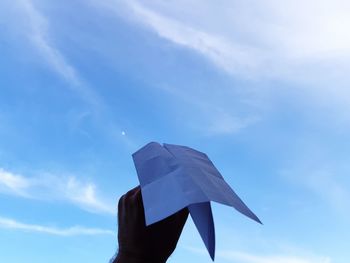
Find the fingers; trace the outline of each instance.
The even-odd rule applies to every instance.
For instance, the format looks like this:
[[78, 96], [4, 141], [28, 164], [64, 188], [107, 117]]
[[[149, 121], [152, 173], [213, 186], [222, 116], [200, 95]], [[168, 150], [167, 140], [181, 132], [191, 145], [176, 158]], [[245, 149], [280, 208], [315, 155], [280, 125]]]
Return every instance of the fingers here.
[[133, 206], [133, 196], [139, 189], [139, 187], [136, 187], [132, 189], [125, 194], [121, 196], [118, 202], [118, 219], [120, 222], [122, 214], [123, 215], [127, 215], [126, 214]]
[[118, 204], [118, 216], [119, 224], [118, 235], [119, 247], [121, 248], [138, 251], [138, 252], [151, 257], [156, 256], [156, 258], [167, 258], [174, 250], [186, 221], [189, 213], [187, 208], [182, 209], [171, 216], [149, 226], [146, 226], [145, 221], [145, 217], [141, 189], [139, 185], [129, 191], [120, 198]]
[[145, 219], [144, 208], [142, 198], [141, 188], [139, 186], [134, 192], [131, 198], [134, 206], [134, 210], [136, 218], [140, 225], [145, 226]]
[[132, 218], [135, 220], [139, 220], [144, 221], [144, 211], [140, 186], [138, 186], [130, 190], [119, 199], [118, 208], [118, 220], [122, 219], [121, 218], [121, 215], [129, 215], [128, 217]]
[[[140, 225], [145, 225], [144, 205], [143, 207], [141, 189], [139, 185], [129, 191], [120, 198], [118, 205], [118, 220], [121, 220], [121, 215], [127, 215], [134, 220], [139, 222]], [[158, 227], [163, 227], [172, 225], [174, 227], [178, 229], [182, 229], [187, 220], [189, 212], [187, 208], [183, 208], [183, 209], [157, 223]]]
[[125, 195], [126, 195], [126, 197], [130, 198], [135, 195], [139, 190], [140, 192], [140, 186], [137, 186], [127, 192]]
[[122, 204], [123, 205], [127, 205], [131, 203], [133, 203], [133, 202], [138, 194], [139, 194], [140, 190], [140, 187], [138, 186], [130, 190], [119, 199], [123, 201]]
[[131, 192], [130, 195], [130, 200], [139, 207], [142, 205], [142, 200], [141, 189], [139, 185], [137, 188], [136, 186], [133, 190], [129, 191]]
[[125, 195], [124, 195], [122, 196], [121, 196], [118, 202], [118, 222], [119, 224], [122, 220], [122, 216], [125, 215]]
[[129, 205], [131, 205], [134, 210], [138, 210], [139, 212], [141, 209], [143, 213], [143, 205], [142, 201], [141, 190], [140, 186], [138, 186], [134, 188], [127, 193], [126, 196], [128, 204]]

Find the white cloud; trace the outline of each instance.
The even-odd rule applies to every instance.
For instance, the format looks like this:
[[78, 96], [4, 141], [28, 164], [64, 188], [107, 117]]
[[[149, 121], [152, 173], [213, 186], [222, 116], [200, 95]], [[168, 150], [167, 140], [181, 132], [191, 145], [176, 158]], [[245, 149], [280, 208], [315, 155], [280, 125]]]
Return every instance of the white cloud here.
[[53, 46], [50, 42], [48, 38], [48, 22], [46, 18], [34, 7], [33, 3], [29, 0], [18, 0], [19, 5], [27, 16], [27, 20], [29, 23], [30, 32], [28, 32], [28, 38], [31, 39], [43, 56], [56, 72], [58, 73], [73, 85], [78, 86], [80, 85], [80, 81], [77, 75], [76, 71], [73, 66], [69, 64], [59, 50]]
[[[109, 0], [103, 1], [89, 0], [98, 5], [104, 6], [129, 20], [137, 21], [141, 25], [150, 29], [161, 37], [181, 46], [195, 51], [201, 54], [219, 68], [235, 76], [247, 78], [275, 78], [294, 82], [290, 86], [308, 89], [305, 98], [312, 93], [317, 94], [317, 101], [325, 100], [336, 107], [348, 107], [349, 101], [348, 57], [350, 53], [350, 40], [347, 31], [350, 21], [347, 15], [350, 6], [344, 0], [327, 0], [320, 3], [315, 0], [307, 1], [281, 1], [271, 0], [242, 2], [236, 1], [223, 1], [218, 5], [209, 1], [192, 0], [188, 1], [163, 1]], [[31, 1], [17, 0], [29, 22], [28, 36], [49, 64], [58, 74], [71, 83], [73, 88], [92, 104], [99, 105], [100, 100], [93, 91], [84, 85], [78, 75], [77, 71], [57, 48], [49, 37], [49, 21]], [[252, 113], [245, 117], [234, 113], [226, 106], [224, 114], [214, 114], [206, 124], [210, 134], [230, 134], [251, 125], [258, 114]], [[213, 91], [202, 91], [209, 94], [203, 99], [207, 105], [213, 104], [209, 96]], [[262, 85], [249, 83], [246, 87], [257, 86], [262, 89]], [[187, 96], [194, 97], [190, 92], [184, 91]], [[122, 140], [126, 140], [125, 136], [119, 136]], [[331, 101], [334, 97], [337, 101]]]
[[213, 135], [218, 134], [220, 135], [225, 134], [231, 134], [236, 133], [245, 128], [249, 126], [254, 124], [259, 121], [259, 117], [252, 117], [240, 118], [232, 116], [227, 113], [223, 112], [219, 113], [217, 113], [212, 122], [208, 127], [207, 130], [209, 135]]
[[30, 187], [30, 183], [28, 180], [21, 176], [10, 173], [0, 168], [0, 192], [3, 191], [16, 194], [17, 195], [25, 195], [25, 192], [28, 187]]
[[[219, 68], [232, 75], [246, 79], [263, 80], [281, 80], [294, 84], [289, 86], [297, 87], [309, 93], [304, 95], [317, 95], [318, 102], [337, 100], [330, 102], [336, 107], [342, 107], [349, 104], [349, 81], [348, 74], [350, 50], [350, 38], [348, 32], [350, 21], [348, 14], [350, 6], [346, 1], [341, 0], [315, 1], [280, 1], [272, 0], [241, 2], [237, 1], [223, 1], [218, 5], [209, 1], [192, 0], [188, 1], [162, 1], [110, 0], [102, 3], [126, 19], [136, 21], [141, 25], [150, 29], [161, 37], [181, 46], [191, 49], [201, 54]], [[261, 90], [265, 85], [260, 85]]]
[[[204, 31], [185, 24], [178, 20], [172, 19], [145, 7], [136, 1], [124, 1], [124, 3], [133, 15], [134, 19], [151, 28], [160, 36], [182, 46], [192, 49], [202, 54], [208, 58], [218, 66], [231, 73], [242, 72], [249, 71], [256, 68], [259, 63], [259, 55], [255, 49], [246, 45], [244, 46], [229, 41], [224, 37], [211, 34]], [[120, 1], [112, 1], [108, 6], [113, 8], [119, 13]]]
[[47, 234], [60, 236], [64, 236], [87, 235], [115, 235], [115, 233], [111, 230], [96, 228], [89, 228], [80, 226], [76, 226], [67, 228], [61, 228], [51, 227], [40, 225], [22, 223], [12, 219], [0, 217], [0, 228], [19, 230], [29, 232], [34, 232]]
[[[301, 0], [280, 2], [275, 0], [269, 0], [263, 2], [267, 12], [271, 16], [270, 21], [279, 23], [280, 30], [274, 32], [275, 38], [281, 46], [280, 50], [288, 51], [287, 57], [324, 57], [341, 55], [349, 55], [350, 49], [349, 47], [350, 41], [347, 31], [347, 29], [350, 24], [350, 20], [347, 14], [349, 10], [350, 6], [347, 1], [339, 0], [328, 0], [320, 2], [315, 0], [306, 2]], [[260, 8], [264, 7], [260, 4]]]
[[[347, 14], [350, 9], [346, 1], [339, 0], [333, 1], [327, 0], [320, 3], [315, 0], [307, 1], [283, 1], [269, 0], [244, 2], [240, 1], [221, 1], [219, 5], [210, 1], [189, 0], [169, 1], [108, 0], [104, 1], [89, 0], [97, 6], [102, 6], [128, 21], [140, 26], [181, 47], [187, 48], [201, 55], [229, 76], [250, 81], [240, 87], [233, 86], [232, 90], [241, 89], [249, 93], [254, 104], [261, 105], [261, 109], [249, 108], [244, 116], [234, 111], [232, 104], [222, 107], [222, 113], [215, 111], [222, 101], [227, 101], [228, 97], [223, 96], [215, 102], [210, 96], [222, 87], [215, 87], [200, 91], [201, 98], [189, 88], [183, 90], [179, 87], [174, 88], [179, 98], [189, 96], [189, 105], [201, 112], [195, 116], [194, 126], [206, 126], [204, 134], [232, 134], [249, 126], [264, 117], [264, 109], [274, 102], [274, 98], [282, 94], [297, 92], [297, 100], [312, 105], [331, 107], [335, 109], [333, 120], [343, 118], [350, 101], [348, 96], [350, 80], [348, 76], [350, 49], [350, 39], [346, 30], [350, 25], [350, 20]], [[208, 110], [199, 109], [195, 104], [197, 100], [202, 100]], [[198, 116], [202, 116], [203, 122], [198, 121]], [[235, 100], [245, 99], [243, 95]]]
[[116, 212], [113, 206], [109, 204], [109, 202], [98, 197], [96, 191], [96, 186], [92, 183], [83, 183], [73, 176], [57, 176], [49, 174], [32, 177], [26, 177], [0, 169], [0, 192], [16, 195], [27, 198], [52, 201], [59, 201], [73, 204], [87, 211], [95, 213], [102, 213], [115, 214]]
[[330, 0], [320, 2], [315, 0], [306, 2], [301, 0], [293, 1], [278, 1], [274, 0], [254, 1], [247, 3], [239, 3], [235, 1], [224, 1], [219, 5], [206, 1], [151, 1], [147, 4], [134, 0], [132, 1], [112, 1], [115, 7], [119, 4], [119, 9], [121, 3], [125, 4], [134, 15], [134, 19], [154, 30], [158, 35], [180, 45], [193, 49], [206, 56], [220, 67], [232, 73], [245, 69], [252, 73], [257, 69], [265, 72], [264, 68], [270, 62], [288, 61], [294, 59], [327, 58], [340, 55], [350, 55], [350, 38], [347, 32], [350, 25], [350, 19], [348, 13], [350, 6], [346, 1], [338, 0], [334, 1]]
[[86, 210], [93, 212], [102, 212], [106, 213], [115, 214], [116, 213], [115, 209], [111, 206], [107, 205], [106, 202], [98, 198], [96, 192], [96, 186], [90, 182], [85, 184], [79, 181], [74, 177], [69, 177], [65, 180], [61, 181], [61, 191], [66, 198], [66, 199], [75, 204], [76, 204]]

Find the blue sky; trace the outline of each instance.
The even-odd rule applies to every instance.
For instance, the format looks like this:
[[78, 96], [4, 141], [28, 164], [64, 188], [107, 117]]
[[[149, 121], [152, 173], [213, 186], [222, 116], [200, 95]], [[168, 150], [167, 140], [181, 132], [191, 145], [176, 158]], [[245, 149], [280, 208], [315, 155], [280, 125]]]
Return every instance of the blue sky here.
[[[277, 262], [282, 263], [345, 263], [350, 256], [348, 248], [350, 232], [350, 178], [349, 151], [350, 141], [349, 94], [350, 40], [348, 32], [350, 4], [341, 0], [309, 1], [294, 0], [232, 1], [156, 1], [96, 0], [80, 1], [2, 0], [0, 7], [0, 262], [107, 262], [116, 249], [116, 203], [120, 195], [136, 185], [138, 181], [130, 155], [149, 141], [155, 141], [186, 145], [207, 153], [228, 182], [265, 224], [260, 226], [228, 207], [213, 204], [217, 245], [216, 262], [255, 263]], [[211, 262], [195, 228], [189, 219], [176, 251], [169, 262]]]

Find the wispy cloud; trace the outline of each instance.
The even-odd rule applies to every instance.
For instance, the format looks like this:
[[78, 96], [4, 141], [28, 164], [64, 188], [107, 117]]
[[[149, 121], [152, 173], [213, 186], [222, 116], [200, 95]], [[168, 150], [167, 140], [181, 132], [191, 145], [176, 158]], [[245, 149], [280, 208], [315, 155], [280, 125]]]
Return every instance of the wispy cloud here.
[[[133, 14], [133, 19], [150, 28], [161, 37], [202, 54], [219, 67], [230, 73], [248, 76], [274, 76], [278, 74], [290, 72], [292, 66], [296, 71], [302, 63], [315, 58], [319, 64], [321, 59], [338, 58], [342, 55], [350, 55], [349, 40], [347, 29], [350, 24], [350, 20], [345, 11], [350, 7], [345, 1], [323, 1], [321, 6], [317, 1], [310, 1], [306, 4], [301, 0], [280, 2], [274, 0], [256, 1], [238, 4], [231, 1], [224, 1], [220, 6], [207, 2], [198, 1], [174, 2], [158, 2], [147, 5], [136, 0], [128, 1], [119, 1], [111, 0], [111, 6], [120, 8], [122, 2], [129, 10], [129, 14]], [[186, 5], [186, 13], [181, 9]], [[199, 21], [206, 19], [208, 23]]]
[[96, 191], [96, 186], [92, 183], [86, 183], [79, 181], [75, 176], [58, 176], [47, 174], [34, 177], [27, 177], [9, 172], [2, 169], [0, 169], [0, 192], [1, 192], [27, 198], [52, 201], [60, 201], [73, 204], [87, 211], [95, 213], [100, 213], [115, 214], [116, 212], [112, 205], [109, 204], [109, 202], [98, 197]]
[[76, 68], [71, 64], [68, 61], [58, 48], [54, 44], [50, 39], [49, 30], [49, 22], [45, 16], [36, 8], [31, 0], [16, 0], [18, 5], [26, 17], [26, 20], [30, 26], [26, 26], [30, 29], [26, 33], [27, 37], [36, 48], [46, 62], [52, 69], [55, 72], [68, 82], [67, 87], [73, 90], [87, 102], [97, 108], [101, 107], [103, 103], [97, 94], [90, 88], [89, 88], [79, 76]]
[[[231, 109], [224, 107], [216, 102], [208, 95], [203, 98], [190, 93], [188, 90], [184, 91], [180, 89], [165, 87], [164, 88], [160, 87], [173, 96], [171, 97], [176, 97], [179, 103], [184, 103], [192, 109], [186, 113], [186, 117], [190, 117], [192, 114], [195, 120], [192, 124], [191, 128], [201, 131], [203, 135], [208, 136], [229, 135], [241, 132], [242, 130], [259, 122], [261, 119], [257, 113], [247, 113], [243, 115], [235, 112]], [[222, 103], [225, 99], [224, 97], [220, 102]], [[207, 101], [211, 99], [211, 102]]]
[[209, 126], [207, 127], [207, 131], [209, 135], [216, 135], [231, 134], [236, 133], [242, 130], [247, 127], [256, 123], [260, 120], [259, 119], [256, 115], [255, 117], [252, 116], [244, 118], [242, 117], [240, 118], [232, 116], [229, 114], [224, 112], [220, 112], [216, 116], [212, 118], [213, 120]]
[[285, 170], [280, 172], [283, 177], [287, 179], [291, 182], [295, 184], [299, 185], [307, 189], [311, 193], [319, 197], [323, 200], [333, 209], [344, 215], [349, 215], [350, 206], [348, 201], [350, 198], [350, 193], [348, 189], [347, 184], [342, 181], [339, 175], [348, 174], [348, 172], [342, 171], [338, 171], [336, 172], [329, 167], [326, 168], [321, 166], [317, 169], [307, 168], [302, 168], [289, 170]]
[[46, 60], [53, 69], [73, 85], [81, 85], [80, 80], [75, 69], [72, 65], [68, 63], [66, 59], [56, 47], [55, 48], [51, 42], [50, 44], [48, 33], [49, 24], [47, 20], [33, 5], [32, 1], [24, 0], [19, 0], [18, 3], [23, 8], [24, 12], [27, 16], [27, 20], [29, 23], [31, 31], [28, 33], [27, 38], [31, 39]]
[[30, 186], [30, 182], [25, 178], [21, 176], [13, 174], [4, 170], [0, 168], [0, 192], [4, 192], [11, 193], [17, 195], [26, 196], [26, 191]]
[[[217, 258], [219, 258], [228, 262], [254, 263], [269, 263], [273, 262], [284, 263], [330, 263], [333, 261], [329, 257], [311, 256], [284, 255], [277, 255], [279, 254], [271, 255], [258, 255], [250, 253], [237, 251], [227, 250], [218, 250], [216, 254]], [[197, 254], [206, 255], [208, 252], [202, 249], [191, 247], [185, 247], [185, 249], [192, 252]]]
[[[133, 18], [156, 32], [161, 37], [171, 41], [177, 44], [194, 50], [202, 54], [219, 67], [230, 73], [243, 73], [255, 69], [259, 63], [259, 55], [254, 47], [244, 46], [228, 41], [225, 37], [208, 33], [203, 30], [199, 29], [175, 19], [172, 19], [150, 9], [136, 1], [122, 1], [133, 15]], [[109, 6], [115, 9], [120, 7], [121, 2], [111, 0]]]
[[[123, 142], [127, 148], [134, 150], [134, 142], [131, 136], [117, 136], [117, 131], [121, 132], [122, 128], [115, 121], [115, 116], [110, 116], [110, 109], [101, 95], [89, 83], [79, 72], [79, 68], [70, 61], [66, 54], [62, 52], [55, 41], [55, 33], [50, 26], [52, 20], [41, 11], [42, 4], [38, 1], [28, 0], [6, 0], [0, 4], [1, 8], [0, 13], [0, 23], [4, 22], [7, 28], [15, 34], [20, 36], [21, 46], [26, 45], [27, 51], [34, 52], [35, 57], [38, 58], [37, 62], [48, 65], [48, 69], [57, 74], [60, 78], [66, 82], [65, 88], [69, 89], [75, 93], [81, 100], [88, 105], [89, 111], [93, 117], [96, 126], [114, 142], [119, 141]], [[10, 9], [9, 13], [5, 11]]]
[[111, 230], [96, 228], [89, 228], [81, 226], [75, 226], [67, 228], [62, 228], [50, 227], [42, 225], [30, 224], [23, 223], [9, 218], [0, 217], [0, 228], [8, 229], [17, 230], [28, 232], [33, 232], [53, 235], [62, 236], [90, 235], [115, 235], [115, 233]]
[[[245, 117], [231, 109], [232, 105], [224, 107], [222, 112], [216, 111], [212, 105], [218, 105], [228, 99], [224, 97], [217, 101], [213, 101], [211, 94], [216, 93], [215, 87], [201, 90], [202, 98], [198, 98], [197, 94], [191, 94], [190, 88], [181, 92], [181, 88], [175, 87], [178, 98], [187, 96], [191, 102], [191, 109], [197, 110], [195, 125], [205, 127], [204, 134], [220, 135], [225, 134], [231, 134], [250, 126], [263, 118], [264, 110], [268, 104], [273, 103], [274, 94], [280, 94], [273, 91], [286, 86], [304, 90], [305, 97], [300, 100], [313, 96], [312, 103], [331, 103], [338, 110], [341, 104], [334, 102], [345, 101], [348, 106], [348, 86], [349, 80], [346, 76], [349, 62], [340, 63], [344, 56], [349, 55], [350, 51], [343, 43], [347, 43], [347, 34], [344, 25], [340, 28], [335, 25], [341, 21], [350, 26], [350, 21], [342, 10], [342, 1], [325, 1], [321, 8], [313, 8], [318, 5], [315, 0], [307, 4], [301, 1], [289, 1], [281, 3], [273, 0], [257, 1], [239, 4], [231, 1], [223, 1], [219, 6], [208, 1], [165, 1], [109, 0], [103, 1], [89, 0], [98, 5], [105, 6], [109, 11], [113, 10], [118, 15], [137, 24], [164, 39], [200, 54], [218, 68], [232, 76], [254, 81], [245, 84], [244, 89], [252, 93], [251, 100], [264, 100], [260, 109], [248, 109]], [[202, 100], [208, 110], [196, 109], [196, 100]], [[278, 80], [289, 85], [280, 84], [268, 83], [272, 80]], [[325, 12], [332, 9], [332, 14]], [[261, 95], [267, 93], [272, 95], [267, 96]], [[338, 10], [339, 18], [335, 17]], [[199, 115], [205, 121], [201, 122]], [[287, 89], [286, 92], [295, 92]], [[336, 29], [337, 34], [331, 29]]]

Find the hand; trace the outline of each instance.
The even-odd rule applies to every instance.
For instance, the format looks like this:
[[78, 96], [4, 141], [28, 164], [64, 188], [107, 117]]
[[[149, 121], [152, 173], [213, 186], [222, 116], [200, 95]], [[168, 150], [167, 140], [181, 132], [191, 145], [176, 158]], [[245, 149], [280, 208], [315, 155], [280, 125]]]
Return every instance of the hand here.
[[145, 225], [144, 209], [142, 199], [140, 187], [136, 187], [121, 197], [118, 204], [118, 231], [119, 251], [116, 259], [116, 263], [162, 263], [166, 262], [168, 258], [174, 251], [183, 228], [188, 216], [188, 209], [186, 208], [161, 221], [148, 226]]

